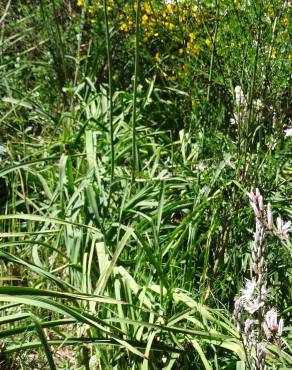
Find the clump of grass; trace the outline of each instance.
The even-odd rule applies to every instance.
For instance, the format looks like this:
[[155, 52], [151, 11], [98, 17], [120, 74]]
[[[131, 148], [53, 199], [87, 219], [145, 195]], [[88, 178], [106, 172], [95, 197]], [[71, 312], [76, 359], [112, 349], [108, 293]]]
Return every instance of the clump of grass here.
[[[2, 95], [0, 120], [4, 134], [0, 155], [0, 252], [1, 274], [0, 299], [2, 354], [23, 367], [36, 361], [51, 369], [62, 367], [83, 369], [98, 368], [140, 369], [161, 368], [227, 369], [244, 367], [244, 359], [263, 367], [264, 348], [271, 352], [264, 360], [270, 366], [292, 367], [286, 329], [282, 332], [280, 349], [278, 342], [282, 323], [276, 316], [276, 311], [288, 323], [291, 293], [289, 224], [278, 218], [274, 226], [270, 210], [263, 209], [260, 192], [251, 195], [257, 218], [257, 236], [252, 255], [246, 243], [253, 220], [245, 199], [249, 183], [258, 183], [273, 206], [273, 212], [282, 215], [285, 221], [290, 215], [291, 164], [288, 155], [290, 142], [282, 130], [288, 127], [287, 101], [290, 93], [286, 80], [288, 67], [285, 18], [289, 9], [281, 3], [263, 4], [209, 2], [193, 10], [189, 1], [174, 2], [168, 7], [157, 1], [114, 2], [109, 0], [97, 7], [89, 1], [67, 2], [55, 0], [51, 3], [31, 4], [20, 1], [1, 8], [6, 15], [1, 28], [0, 89]], [[248, 276], [259, 300], [248, 328], [237, 331], [232, 313], [235, 296], [243, 285], [243, 276]], [[269, 287], [269, 307], [264, 297], [267, 283]], [[127, 30], [120, 27], [126, 22], [134, 21]], [[144, 40], [148, 32], [161, 32]], [[60, 352], [64, 354], [64, 363], [60, 365]], [[237, 125], [229, 124], [232, 117]]]

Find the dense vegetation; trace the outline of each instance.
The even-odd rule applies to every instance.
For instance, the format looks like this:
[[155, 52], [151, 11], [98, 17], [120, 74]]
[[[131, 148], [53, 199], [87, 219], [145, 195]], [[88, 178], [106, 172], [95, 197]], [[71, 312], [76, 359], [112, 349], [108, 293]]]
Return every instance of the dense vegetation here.
[[[291, 127], [291, 1], [208, 0], [204, 1], [112, 0], [53, 0], [27, 1], [15, 0], [0, 3], [0, 266], [0, 322], [1, 328], [0, 369], [251, 369], [292, 369], [291, 344], [291, 242], [289, 238], [292, 194]], [[242, 305], [241, 319], [253, 324], [249, 327], [240, 325], [236, 298]], [[258, 304], [249, 309], [251, 299]], [[276, 310], [279, 318], [270, 319]]]

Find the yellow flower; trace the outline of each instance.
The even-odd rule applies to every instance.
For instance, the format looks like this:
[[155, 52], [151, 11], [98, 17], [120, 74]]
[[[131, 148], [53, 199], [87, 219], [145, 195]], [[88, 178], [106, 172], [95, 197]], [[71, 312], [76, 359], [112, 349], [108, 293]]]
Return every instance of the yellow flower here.
[[145, 4], [143, 4], [142, 9], [146, 11], [145, 12], [149, 15], [153, 14], [152, 13], [152, 9], [151, 6], [147, 3]]
[[120, 26], [120, 30], [124, 31], [125, 32], [129, 31], [128, 30], [128, 25], [126, 23], [122, 23]]
[[196, 36], [193, 32], [189, 34], [189, 37], [191, 41], [194, 41], [196, 37]]
[[172, 23], [168, 23], [168, 29], [171, 31], [175, 29], [175, 25]]
[[142, 24], [147, 24], [148, 18], [148, 17], [145, 13], [142, 17]]
[[192, 50], [193, 54], [198, 55], [200, 51], [200, 49], [199, 44], [198, 46], [197, 44], [193, 46]]
[[158, 62], [162, 62], [161, 61], [160, 53], [158, 51], [155, 55], [154, 59]]
[[183, 54], [184, 53], [184, 49], [182, 48], [179, 49], [179, 54]]
[[281, 21], [281, 23], [282, 25], [286, 25], [287, 26], [289, 22], [288, 18], [283, 18]]
[[169, 17], [166, 12], [163, 12], [162, 16], [163, 14], [163, 18], [166, 18], [164, 19], [169, 20]]
[[176, 77], [174, 76], [170, 76], [168, 74], [166, 78], [170, 81], [175, 81]]
[[205, 38], [205, 43], [208, 47], [209, 46], [213, 43], [212, 42], [208, 37], [206, 40]]
[[167, 12], [171, 14], [173, 12], [174, 6], [173, 4], [168, 4], [167, 7]]
[[196, 55], [199, 54], [200, 50], [200, 48], [198, 44], [194, 44], [188, 43], [187, 46], [187, 52], [188, 54], [192, 54]]
[[78, 7], [82, 7], [84, 3], [83, 0], [77, 0], [77, 5]]

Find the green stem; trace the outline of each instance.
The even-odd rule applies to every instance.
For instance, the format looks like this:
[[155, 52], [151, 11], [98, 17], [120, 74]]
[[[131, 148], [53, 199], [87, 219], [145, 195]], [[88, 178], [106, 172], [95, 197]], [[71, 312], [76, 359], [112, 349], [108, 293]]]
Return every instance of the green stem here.
[[139, 52], [138, 53], [139, 46], [139, 30], [140, 24], [139, 20], [140, 14], [140, 0], [136, 0], [136, 14], [135, 37], [135, 57], [134, 74], [133, 97], [133, 104], [132, 127], [132, 183], [135, 181], [136, 173], [138, 169], [138, 151], [136, 137], [136, 131], [137, 109], [137, 80], [138, 74]]
[[103, 0], [104, 14], [106, 33], [107, 57], [108, 67], [108, 101], [109, 103], [108, 118], [110, 129], [110, 142], [111, 160], [110, 193], [111, 196], [111, 187], [113, 182], [114, 176], [115, 153], [114, 150], [114, 143], [113, 120], [113, 111], [112, 88], [112, 64], [111, 49], [111, 45], [109, 27], [108, 21], [107, 2], [106, 0]]

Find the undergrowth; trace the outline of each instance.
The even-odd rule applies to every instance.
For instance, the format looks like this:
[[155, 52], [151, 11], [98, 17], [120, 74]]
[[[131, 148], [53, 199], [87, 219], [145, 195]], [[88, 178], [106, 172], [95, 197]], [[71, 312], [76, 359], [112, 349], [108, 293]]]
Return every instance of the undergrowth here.
[[[0, 319], [1, 331], [0, 367], [10, 369], [250, 369], [244, 333], [237, 331], [234, 315], [234, 300], [247, 279], [252, 278], [254, 216], [246, 194], [255, 187], [260, 188], [266, 202], [271, 202], [274, 217], [288, 222], [291, 217], [292, 164], [291, 159], [291, 47], [288, 41], [291, 34], [291, 3], [280, 1], [255, 2], [243, 1], [228, 2], [158, 1], [42, 1], [14, 1], [1, 4], [0, 90], [1, 94], [0, 133], [0, 265]], [[267, 344], [266, 369], [283, 369], [292, 367], [289, 321], [291, 317], [291, 243], [288, 223], [284, 232], [279, 224], [274, 234], [267, 235], [266, 262], [268, 269], [268, 309], [275, 308], [284, 322], [284, 329], [277, 341]]]

